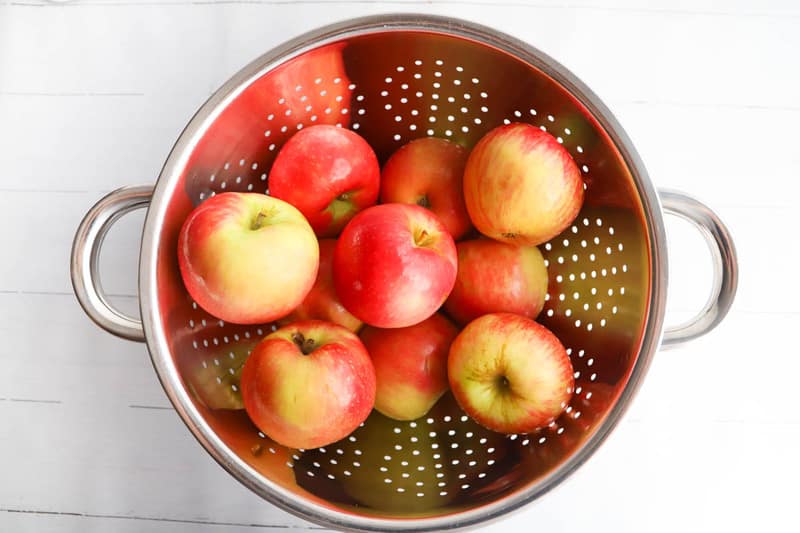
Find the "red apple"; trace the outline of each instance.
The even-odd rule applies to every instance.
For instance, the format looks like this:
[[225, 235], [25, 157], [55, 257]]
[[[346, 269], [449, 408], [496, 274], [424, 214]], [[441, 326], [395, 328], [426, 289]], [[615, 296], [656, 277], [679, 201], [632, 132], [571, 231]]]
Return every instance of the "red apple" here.
[[308, 223], [299, 211], [286, 202], [259, 193], [224, 193], [211, 197], [192, 211], [182, 226], [178, 243], [178, 256], [180, 269], [185, 287], [194, 300], [209, 313], [225, 321], [241, 324], [249, 324], [269, 322], [286, 315], [303, 301], [313, 284], [317, 274], [319, 258], [317, 239]]
[[244, 365], [241, 378], [241, 390], [245, 408], [253, 423], [265, 434], [280, 444], [295, 448], [309, 449], [327, 445], [347, 436], [366, 419], [374, 405], [376, 384], [374, 368], [367, 352], [359, 338], [344, 327], [326, 322], [310, 320], [283, 327], [267, 336], [257, 345]]
[[485, 235], [494, 239], [518, 245], [538, 245], [559, 234], [575, 219], [583, 203], [584, 191], [580, 171], [568, 152], [553, 136], [529, 124], [513, 123], [492, 130], [478, 142], [469, 156], [464, 173], [464, 197], [469, 215], [476, 228]]
[[472, 227], [464, 202], [462, 182], [468, 151], [458, 144], [442, 139], [431, 137], [425, 137], [414, 140], [398, 149], [389, 159], [384, 166], [381, 177], [380, 197], [381, 203], [400, 203], [415, 204], [428, 208], [437, 215], [456, 241], [465, 235]]
[[443, 316], [437, 313], [420, 323], [406, 328], [383, 329], [367, 326], [361, 334], [361, 339], [370, 355], [376, 372], [377, 385], [375, 408], [383, 414], [396, 420], [412, 420], [424, 416], [448, 388], [447, 371], [447, 359], [450, 345], [459, 330]]
[[543, 257], [538, 248], [531, 246], [519, 247], [487, 239], [465, 241], [457, 244], [458, 260], [458, 271], [455, 285], [445, 304], [445, 309], [452, 318], [461, 324], [465, 324], [484, 314], [499, 312], [508, 312], [535, 318], [542, 310], [548, 286], [548, 274]]
[[304, 214], [319, 237], [335, 236], [357, 212], [375, 203], [379, 193], [380, 170], [376, 155], [364, 139], [350, 130], [328, 125], [316, 125], [300, 130], [285, 144], [276, 158], [269, 175], [269, 190], [271, 195], [291, 203]]
[[479, 423], [487, 428], [506, 434], [527, 433], [546, 426], [565, 409], [571, 398], [574, 386], [573, 368], [565, 349], [556, 336], [539, 324], [525, 317], [508, 313], [483, 315], [466, 326], [451, 345], [448, 361], [448, 373], [451, 390], [462, 409]]
[[333, 257], [336, 241], [332, 239], [323, 239], [319, 241], [320, 254], [319, 259], [319, 268], [316, 281], [303, 302], [291, 313], [277, 322], [281, 325], [285, 325], [302, 320], [316, 319], [336, 323], [354, 332], [358, 331], [364, 323], [351, 314], [341, 303], [335, 292], [333, 284]]
[[397, 204], [383, 204], [366, 209], [357, 215], [346, 227], [336, 245], [333, 265], [335, 290], [345, 307], [354, 315], [366, 323], [377, 327], [396, 328], [414, 325], [431, 316], [443, 303], [453, 286], [457, 268], [456, 248], [452, 238], [438, 218], [427, 209], [415, 205]]

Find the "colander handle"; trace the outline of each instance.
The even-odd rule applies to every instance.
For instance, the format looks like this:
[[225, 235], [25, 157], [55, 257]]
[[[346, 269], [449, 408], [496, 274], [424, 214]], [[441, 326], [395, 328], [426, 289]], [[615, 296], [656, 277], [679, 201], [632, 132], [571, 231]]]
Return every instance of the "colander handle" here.
[[96, 203], [85, 216], [76, 232], [71, 253], [71, 278], [75, 294], [85, 312], [96, 324], [113, 334], [130, 340], [143, 342], [145, 338], [141, 320], [127, 315], [112, 306], [108, 301], [101, 284], [98, 268], [100, 251], [107, 232], [118, 219], [132, 210], [148, 207], [153, 190], [152, 186], [132, 186], [122, 188], [112, 192]]
[[726, 315], [732, 305], [738, 285], [738, 266], [736, 252], [730, 232], [718, 216], [709, 207], [690, 196], [680, 192], [662, 189], [659, 194], [665, 213], [677, 216], [692, 223], [706, 239], [713, 261], [713, 279], [712, 290], [706, 303], [699, 313], [689, 320], [679, 325], [665, 328], [661, 347], [671, 347], [699, 337], [714, 329]]

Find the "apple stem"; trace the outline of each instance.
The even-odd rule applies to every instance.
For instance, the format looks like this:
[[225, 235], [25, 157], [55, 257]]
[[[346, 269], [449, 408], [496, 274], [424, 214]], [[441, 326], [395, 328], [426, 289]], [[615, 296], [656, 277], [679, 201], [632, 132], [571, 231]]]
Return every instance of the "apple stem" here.
[[295, 344], [299, 347], [304, 355], [310, 354], [316, 348], [314, 339], [310, 338], [306, 339], [302, 333], [298, 332], [292, 335], [292, 339]]
[[427, 195], [423, 195], [418, 199], [416, 203], [420, 206], [424, 208], [430, 208], [431, 205]]
[[414, 242], [416, 246], [423, 247], [428, 246], [434, 242], [434, 237], [429, 234], [425, 229], [415, 231], [414, 236]]
[[259, 211], [251, 227], [251, 230], [257, 230], [261, 228], [263, 224], [264, 219], [267, 217], [267, 214], [262, 211]]

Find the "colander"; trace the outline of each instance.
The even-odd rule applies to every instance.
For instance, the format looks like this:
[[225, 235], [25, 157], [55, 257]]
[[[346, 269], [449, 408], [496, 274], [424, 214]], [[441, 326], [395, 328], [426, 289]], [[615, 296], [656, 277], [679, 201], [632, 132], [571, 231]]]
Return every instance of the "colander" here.
[[[72, 252], [72, 279], [76, 295], [89, 317], [114, 335], [146, 343], [159, 378], [174, 407], [203, 447], [237, 479], [271, 503], [309, 520], [335, 529], [372, 531], [421, 531], [457, 529], [493, 520], [540, 497], [581, 465], [603, 442], [633, 398], [658, 347], [677, 344], [707, 333], [727, 314], [737, 287], [737, 266], [733, 243], [721, 220], [703, 204], [678, 192], [657, 193], [628, 137], [606, 107], [582, 82], [551, 58], [527, 44], [475, 23], [433, 16], [393, 15], [363, 18], [328, 26], [300, 37], [260, 57], [229, 80], [199, 110], [174, 145], [155, 186], [126, 187], [107, 195], [90, 210], [77, 231]], [[587, 197], [581, 214], [568, 229], [541, 247], [550, 271], [547, 301], [538, 320], [554, 331], [568, 349], [575, 371], [575, 395], [563, 414], [547, 427], [526, 435], [500, 435], [482, 428], [463, 413], [449, 393], [422, 419], [399, 423], [374, 412], [361, 427], [340, 442], [314, 450], [286, 449], [254, 428], [242, 409], [237, 380], [242, 363], [257, 340], [276, 328], [270, 324], [246, 326], [224, 323], [201, 310], [183, 288], [177, 265], [177, 236], [184, 218], [202, 200], [223, 191], [268, 192], [268, 169], [281, 144], [300, 128], [320, 122], [352, 128], [367, 139], [383, 162], [400, 145], [422, 136], [439, 136], [470, 147], [491, 128], [512, 122], [528, 122], [552, 134], [572, 155], [583, 173]], [[708, 302], [696, 317], [681, 326], [663, 329], [668, 271], [663, 212], [689, 219], [708, 240], [715, 272]], [[139, 266], [140, 321], [115, 309], [104, 296], [98, 271], [98, 257], [105, 232], [125, 212], [147, 206]]]

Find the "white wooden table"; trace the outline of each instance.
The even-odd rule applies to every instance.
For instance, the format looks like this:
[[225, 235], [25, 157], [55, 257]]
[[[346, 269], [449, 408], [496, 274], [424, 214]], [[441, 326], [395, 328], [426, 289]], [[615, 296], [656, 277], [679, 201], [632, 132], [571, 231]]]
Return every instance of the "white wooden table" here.
[[[604, 99], [632, 137], [657, 185], [693, 192], [716, 208], [732, 229], [740, 252], [741, 276], [738, 299], [726, 322], [708, 337], [657, 356], [639, 396], [621, 425], [590, 462], [552, 494], [486, 531], [796, 531], [800, 436], [800, 375], [797, 204], [800, 187], [800, 4], [792, 0], [615, 0], [415, 1], [169, 0], [95, 0], [58, 2], [0, 1], [0, 531], [278, 531], [316, 528], [265, 503], [231, 478], [207, 456], [172, 410], [156, 378], [143, 345], [122, 341], [98, 329], [82, 314], [69, 284], [68, 255], [74, 230], [83, 214], [104, 193], [125, 184], [152, 183], [181, 128], [210, 93], [250, 59], [292, 36], [337, 19], [387, 11], [414, 11], [455, 15], [491, 25], [530, 42], [565, 64]], [[670, 221], [670, 320], [678, 320], [703, 304], [712, 269], [691, 266], [705, 252], [702, 240], [682, 223]], [[143, 214], [124, 218], [110, 235], [102, 263], [105, 286], [128, 311], [136, 308], [136, 261]]]

